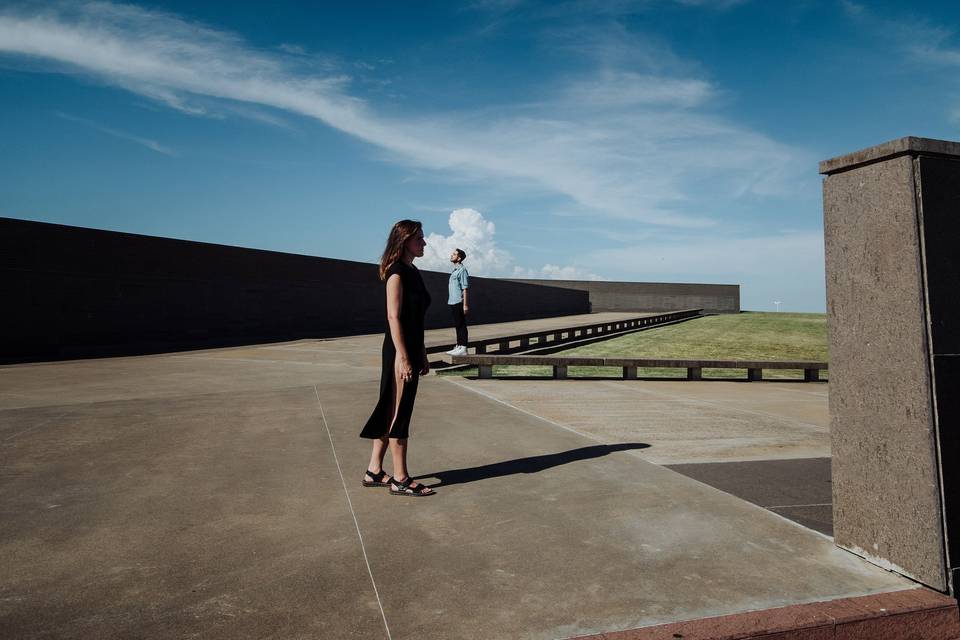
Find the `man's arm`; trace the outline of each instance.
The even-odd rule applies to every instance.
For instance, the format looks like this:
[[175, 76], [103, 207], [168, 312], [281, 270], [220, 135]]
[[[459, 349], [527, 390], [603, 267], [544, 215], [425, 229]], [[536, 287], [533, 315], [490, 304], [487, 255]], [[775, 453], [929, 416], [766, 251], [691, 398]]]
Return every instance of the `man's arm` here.
[[468, 302], [468, 288], [462, 289], [463, 301], [463, 310], [464, 314], [467, 314], [469, 309]]

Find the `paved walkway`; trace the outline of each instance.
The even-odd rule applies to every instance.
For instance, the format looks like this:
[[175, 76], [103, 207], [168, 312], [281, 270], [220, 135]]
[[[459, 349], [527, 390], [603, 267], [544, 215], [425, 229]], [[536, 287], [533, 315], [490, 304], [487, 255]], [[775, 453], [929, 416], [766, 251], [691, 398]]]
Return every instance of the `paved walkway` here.
[[[411, 468], [437, 487], [437, 497], [406, 500], [359, 486], [370, 443], [356, 437], [377, 396], [381, 337], [370, 336], [153, 356], [0, 367], [0, 637], [394, 638], [561, 638], [828, 599], [913, 588], [913, 584], [838, 549], [821, 534], [662, 465], [775, 457], [779, 439], [788, 458], [823, 454], [822, 405], [826, 386], [781, 383], [691, 382], [471, 381], [428, 377], [422, 381], [412, 432]], [[607, 407], [606, 418], [584, 422], [588, 406]], [[566, 414], [550, 409], [563, 400]]]

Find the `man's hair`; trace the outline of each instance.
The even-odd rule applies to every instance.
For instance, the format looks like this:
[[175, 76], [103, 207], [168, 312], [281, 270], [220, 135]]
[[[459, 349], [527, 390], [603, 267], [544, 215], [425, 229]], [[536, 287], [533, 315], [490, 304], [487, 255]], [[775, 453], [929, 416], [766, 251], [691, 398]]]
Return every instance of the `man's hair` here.
[[461, 249], [456, 247], [455, 251], [458, 255], [461, 262], [466, 258], [466, 253]]

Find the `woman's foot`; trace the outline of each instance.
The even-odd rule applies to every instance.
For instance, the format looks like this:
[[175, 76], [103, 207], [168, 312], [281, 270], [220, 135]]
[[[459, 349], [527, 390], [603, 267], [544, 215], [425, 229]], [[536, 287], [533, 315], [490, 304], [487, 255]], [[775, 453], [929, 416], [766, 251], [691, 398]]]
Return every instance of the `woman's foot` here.
[[364, 487], [383, 487], [390, 486], [390, 484], [393, 479], [388, 476], [383, 470], [375, 473], [370, 470], [366, 470], [362, 483]]
[[416, 482], [409, 476], [401, 481], [397, 478], [393, 478], [389, 481], [391, 494], [396, 495], [414, 497], [421, 497], [435, 494], [432, 489], [421, 483]]

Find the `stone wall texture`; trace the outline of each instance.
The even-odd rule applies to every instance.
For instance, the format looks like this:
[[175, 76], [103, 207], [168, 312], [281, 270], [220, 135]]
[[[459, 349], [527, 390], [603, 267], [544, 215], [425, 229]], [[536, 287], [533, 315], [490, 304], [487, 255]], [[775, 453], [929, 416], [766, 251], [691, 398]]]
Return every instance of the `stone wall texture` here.
[[954, 574], [960, 547], [958, 533], [960, 406], [956, 398], [960, 380], [958, 299], [955, 291], [960, 275], [957, 246], [960, 241], [960, 159], [943, 154], [945, 149], [960, 151], [957, 144], [909, 137], [824, 163], [824, 212], [828, 322], [830, 338], [830, 399], [835, 543], [941, 591], [954, 591]]
[[510, 281], [532, 284], [545, 284], [589, 292], [591, 308], [594, 312], [607, 311], [669, 311], [683, 309], [701, 308], [708, 313], [738, 313], [740, 309], [740, 285], [729, 284], [658, 283], [514, 279]]
[[[385, 321], [385, 295], [374, 264], [364, 263], [0, 218], [0, 294], [4, 302], [4, 330], [0, 336], [0, 361], [8, 362], [164, 351], [190, 348], [383, 332]], [[588, 313], [588, 293], [541, 283], [528, 284], [485, 278], [472, 278], [471, 322], [484, 323]], [[446, 302], [448, 274], [424, 271], [423, 276], [434, 300], [427, 317], [428, 328], [453, 326]]]

